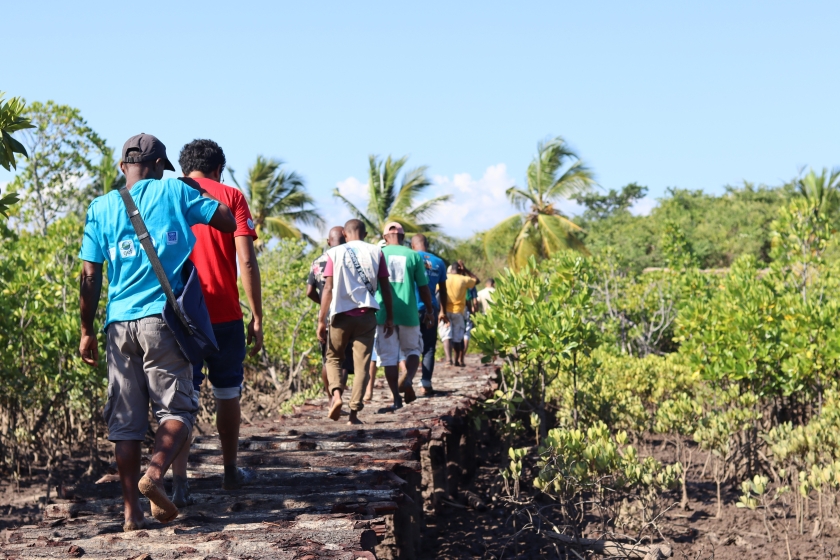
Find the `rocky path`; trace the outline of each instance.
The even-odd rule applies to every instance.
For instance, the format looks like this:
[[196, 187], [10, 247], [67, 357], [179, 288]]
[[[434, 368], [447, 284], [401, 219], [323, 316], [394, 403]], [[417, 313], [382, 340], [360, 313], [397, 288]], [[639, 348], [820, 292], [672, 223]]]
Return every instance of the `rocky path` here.
[[97, 497], [78, 495], [46, 506], [42, 523], [4, 531], [0, 538], [0, 559], [29, 558], [164, 559], [303, 559], [415, 558], [419, 555], [424, 498], [432, 509], [457, 491], [458, 481], [470, 467], [472, 432], [467, 427], [468, 416], [475, 402], [490, 395], [494, 388], [494, 367], [481, 365], [474, 357], [465, 368], [443, 367], [436, 372], [436, 396], [419, 399], [395, 413], [375, 414], [376, 410], [388, 404], [385, 389], [377, 389], [377, 399], [362, 413], [363, 427], [326, 419], [326, 398], [308, 401], [291, 415], [243, 427], [240, 445], [240, 465], [255, 470], [257, 481], [239, 492], [221, 491], [221, 453], [216, 436], [198, 437], [190, 455], [190, 476], [195, 505], [183, 509], [177, 521], [164, 525], [154, 523], [146, 530], [123, 534], [121, 527], [121, 499], [116, 475], [103, 476]]

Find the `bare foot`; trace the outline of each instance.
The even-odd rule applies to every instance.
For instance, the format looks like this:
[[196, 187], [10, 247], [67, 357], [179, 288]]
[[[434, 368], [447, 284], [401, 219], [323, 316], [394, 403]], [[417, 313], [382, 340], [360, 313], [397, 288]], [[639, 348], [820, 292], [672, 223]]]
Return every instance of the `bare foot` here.
[[147, 519], [143, 515], [139, 520], [135, 519], [126, 519], [124, 523], [123, 528], [124, 532], [129, 532], [136, 531], [144, 529], [148, 527], [148, 523]]
[[144, 475], [138, 483], [138, 490], [151, 501], [151, 513], [160, 523], [167, 523], [175, 519], [178, 515], [178, 509], [169, 499], [166, 494], [162, 484], [158, 485], [148, 476]]
[[330, 408], [328, 416], [332, 420], [336, 421], [340, 418], [341, 414], [341, 410], [343, 405], [341, 394], [336, 392], [333, 397]]
[[350, 425], [361, 425], [365, 423], [363, 422], [358, 418], [357, 411], [354, 410], [350, 412], [349, 418], [347, 424]]

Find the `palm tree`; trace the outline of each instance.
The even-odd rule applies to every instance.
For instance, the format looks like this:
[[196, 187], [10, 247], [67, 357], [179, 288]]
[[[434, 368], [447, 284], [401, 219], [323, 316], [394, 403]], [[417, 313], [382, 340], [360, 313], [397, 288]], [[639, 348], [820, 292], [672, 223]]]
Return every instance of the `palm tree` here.
[[515, 227], [519, 230], [511, 247], [508, 259], [512, 268], [518, 269], [525, 265], [530, 257], [544, 258], [561, 249], [573, 249], [584, 253], [588, 252], [575, 233], [583, 230], [554, 206], [561, 198], [565, 198], [594, 184], [593, 174], [560, 136], [548, 141], [539, 143], [537, 154], [527, 169], [527, 187], [523, 189], [515, 186], [507, 190], [508, 199], [522, 212], [503, 221], [485, 234], [485, 250], [489, 250], [510, 234], [510, 230]]
[[840, 168], [835, 168], [829, 171], [827, 168], [823, 168], [818, 176], [812, 168], [808, 173], [793, 181], [796, 191], [802, 196], [810, 201], [816, 211], [820, 212], [827, 216], [833, 216], [840, 206]]
[[436, 224], [422, 221], [430, 215], [439, 204], [450, 200], [450, 195], [439, 196], [415, 205], [415, 199], [430, 186], [431, 182], [426, 174], [427, 165], [405, 171], [402, 175], [399, 187], [397, 187], [397, 178], [407, 161], [408, 155], [394, 161], [390, 155], [383, 161], [374, 155], [369, 155], [368, 208], [364, 213], [359, 209], [335, 188], [333, 195], [344, 203], [353, 215], [365, 223], [366, 227], [372, 235], [380, 235], [385, 224], [392, 221], [400, 223], [407, 233], [426, 233], [437, 232], [440, 227]]
[[298, 224], [321, 227], [325, 222], [314, 207], [314, 199], [307, 193], [304, 180], [300, 175], [293, 171], [288, 171], [280, 166], [285, 162], [258, 156], [253, 166], [248, 169], [248, 176], [244, 186], [240, 186], [234, 175], [234, 169], [229, 169], [232, 180], [243, 193], [249, 205], [253, 218], [255, 231], [260, 238], [257, 242], [257, 248], [261, 249], [267, 240], [273, 237], [312, 240], [298, 228]]

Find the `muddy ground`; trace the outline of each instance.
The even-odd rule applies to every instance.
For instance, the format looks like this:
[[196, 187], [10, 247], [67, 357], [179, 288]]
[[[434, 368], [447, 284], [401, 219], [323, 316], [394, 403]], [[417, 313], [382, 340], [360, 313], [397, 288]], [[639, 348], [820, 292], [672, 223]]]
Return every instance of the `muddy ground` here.
[[[714, 481], [700, 478], [706, 458], [699, 450], [695, 454], [695, 466], [689, 470], [688, 481], [691, 508], [687, 511], [679, 510], [680, 495], [675, 492], [664, 497], [663, 508], [674, 506], [662, 515], [657, 525], [666, 542], [672, 543], [674, 558], [681, 560], [814, 559], [840, 559], [840, 522], [836, 516], [819, 524], [817, 534], [813, 533], [816, 515], [809, 520], [805, 534], [798, 534], [794, 517], [782, 519], [777, 509], [777, 518], [768, 520], [770, 540], [760, 512], [736, 508], [739, 494], [734, 488], [724, 488], [722, 516], [717, 520], [716, 487]], [[574, 554], [568, 555], [550, 540], [529, 529], [522, 530], [529, 520], [522, 507], [505, 502], [500, 467], [503, 463], [501, 439], [485, 426], [477, 448], [479, 465], [476, 477], [466, 486], [485, 500], [487, 508], [484, 512], [449, 505], [438, 517], [430, 510], [426, 511], [424, 539], [424, 560], [436, 558], [547, 558], [576, 559]], [[653, 438], [640, 447], [661, 460], [674, 461], [673, 448], [660, 438]], [[523, 485], [520, 502], [537, 497], [534, 490]], [[592, 538], [602, 537], [592, 526], [585, 536]], [[586, 558], [604, 558], [597, 555], [580, 554]], [[540, 500], [541, 507], [551, 502]], [[554, 522], [560, 523], [559, 517], [554, 515]]]

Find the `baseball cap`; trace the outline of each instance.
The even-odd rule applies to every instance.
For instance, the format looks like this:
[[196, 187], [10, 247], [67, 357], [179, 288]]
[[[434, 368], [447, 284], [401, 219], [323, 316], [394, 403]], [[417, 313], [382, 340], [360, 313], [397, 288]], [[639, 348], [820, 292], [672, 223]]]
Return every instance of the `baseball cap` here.
[[[166, 154], [165, 145], [153, 135], [142, 133], [130, 138], [126, 141], [122, 149], [122, 161], [126, 163], [139, 163], [148, 161], [152, 161], [161, 158], [165, 161], [165, 170], [176, 171]], [[129, 156], [127, 155], [130, 150], [137, 150], [140, 154]]]
[[390, 222], [385, 225], [384, 229], [383, 234], [384, 235], [391, 233], [404, 234], [404, 229], [402, 225], [397, 222]]

